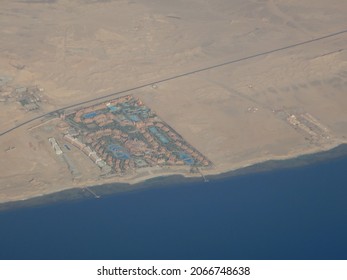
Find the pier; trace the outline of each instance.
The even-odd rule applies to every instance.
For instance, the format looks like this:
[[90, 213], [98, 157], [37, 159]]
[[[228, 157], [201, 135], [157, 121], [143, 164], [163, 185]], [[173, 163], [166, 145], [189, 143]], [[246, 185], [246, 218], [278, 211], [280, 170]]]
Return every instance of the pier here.
[[101, 196], [98, 196], [94, 191], [93, 192], [90, 188], [86, 187], [83, 189], [86, 190], [90, 193], [97, 199], [101, 198]]
[[197, 169], [198, 171], [202, 177], [204, 181], [205, 182], [209, 182], [209, 181], [204, 175], [198, 167]]

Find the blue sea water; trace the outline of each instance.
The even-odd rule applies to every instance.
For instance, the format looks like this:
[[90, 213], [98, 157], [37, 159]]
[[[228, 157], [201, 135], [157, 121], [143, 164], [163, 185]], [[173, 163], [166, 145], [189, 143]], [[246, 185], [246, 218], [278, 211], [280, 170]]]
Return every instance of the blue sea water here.
[[0, 259], [7, 259], [347, 259], [347, 157], [298, 168], [286, 169], [214, 180], [207, 183], [200, 182], [173, 184], [169, 186], [119, 194], [101, 198], [30, 208], [10, 210], [0, 213]]

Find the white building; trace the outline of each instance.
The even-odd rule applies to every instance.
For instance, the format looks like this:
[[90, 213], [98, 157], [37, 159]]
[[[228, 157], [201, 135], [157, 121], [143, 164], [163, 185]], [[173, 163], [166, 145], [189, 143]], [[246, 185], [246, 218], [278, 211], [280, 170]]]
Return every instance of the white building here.
[[61, 155], [63, 153], [55, 138], [52, 137], [48, 139], [52, 146], [55, 151], [55, 152], [57, 155]]

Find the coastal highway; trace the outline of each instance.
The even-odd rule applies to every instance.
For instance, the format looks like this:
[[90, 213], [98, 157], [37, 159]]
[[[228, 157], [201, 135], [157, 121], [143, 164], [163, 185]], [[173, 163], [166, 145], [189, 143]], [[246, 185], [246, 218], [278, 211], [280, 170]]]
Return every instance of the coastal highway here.
[[98, 101], [133, 91], [157, 84], [181, 78], [182, 77], [193, 75], [202, 72], [217, 68], [236, 63], [278, 52], [294, 48], [316, 42], [333, 37], [341, 35], [345, 35], [347, 33], [347, 29], [333, 33], [327, 34], [327, 35], [304, 41], [282, 47], [259, 53], [240, 58], [209, 66], [193, 70], [179, 74], [143, 84], [130, 88], [109, 94], [104, 95], [99, 97], [62, 107], [53, 111], [42, 114], [16, 125], [0, 133], [0, 136], [3, 136], [23, 126], [32, 122], [62, 111], [93, 102]]

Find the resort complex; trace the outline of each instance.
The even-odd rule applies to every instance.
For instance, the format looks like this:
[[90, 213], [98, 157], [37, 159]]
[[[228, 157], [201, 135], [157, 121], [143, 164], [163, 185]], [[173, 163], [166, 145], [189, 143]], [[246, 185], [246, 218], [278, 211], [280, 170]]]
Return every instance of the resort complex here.
[[[161, 167], [188, 166], [192, 171], [211, 166], [211, 162], [187, 142], [175, 131], [137, 98], [129, 95], [84, 108], [78, 109], [72, 112], [60, 115], [62, 120], [58, 126], [66, 149], [70, 149], [69, 144], [77, 148], [94, 162], [100, 169], [102, 174], [124, 175], [133, 173], [138, 169], [148, 167]], [[49, 139], [57, 154], [62, 154], [55, 139]], [[72, 167], [67, 160], [71, 173], [76, 173]]]

